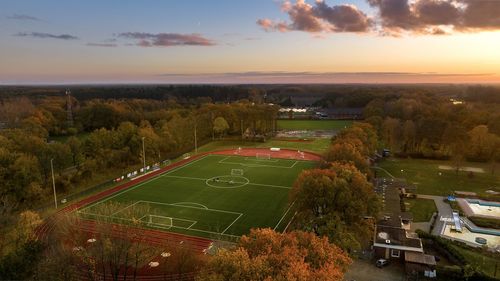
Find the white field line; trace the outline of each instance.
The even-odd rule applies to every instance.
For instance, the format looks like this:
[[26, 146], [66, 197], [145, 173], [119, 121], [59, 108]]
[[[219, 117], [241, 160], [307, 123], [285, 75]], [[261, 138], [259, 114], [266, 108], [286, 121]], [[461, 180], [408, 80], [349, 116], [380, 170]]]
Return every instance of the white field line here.
[[211, 211], [218, 212], [226, 213], [238, 215], [240, 215], [243, 213], [229, 211], [216, 209], [206, 209], [198, 207], [190, 206], [180, 206], [168, 203], [155, 202], [149, 201], [145, 201], [141, 200], [138, 202], [141, 202], [153, 204], [165, 205], [169, 206], [178, 207], [189, 208], [207, 211]]
[[137, 204], [139, 202], [136, 202], [123, 208], [111, 214], [110, 217], [112, 217], [121, 212], [124, 211], [124, 210], [129, 208]]
[[283, 220], [290, 210], [295, 203], [295, 201], [293, 202], [292, 203], [283, 215], [279, 221], [273, 229], [273, 230], [277, 230], [276, 229]]
[[172, 178], [187, 179], [205, 180], [206, 180], [208, 179], [200, 178], [193, 177], [177, 176], [170, 175], [166, 175], [162, 177]]
[[223, 229], [225, 230], [221, 233], [224, 234], [238, 219], [244, 214], [240, 214], [226, 229]]
[[240, 165], [246, 167], [267, 167], [278, 168], [289, 169], [294, 167], [297, 162], [296, 160], [291, 166], [280, 166], [263, 164], [253, 163], [247, 163], [249, 164], [239, 162], [235, 162], [227, 161], [227, 159], [231, 159], [231, 156], [229, 156], [223, 159], [218, 162], [219, 164], [223, 164]]
[[[273, 187], [285, 189], [292, 189], [293, 187], [284, 186], [276, 185], [264, 184], [252, 183], [250, 182], [245, 185], [248, 185], [260, 186], [269, 187]], [[207, 181], [208, 179], [199, 178], [191, 177], [187, 177], [175, 176], [176, 178], [180, 178], [194, 180], [200, 180]], [[242, 182], [234, 181], [236, 182], [234, 183], [244, 183]], [[164, 177], [173, 177], [168, 175]]]
[[[215, 235], [226, 236], [234, 238], [240, 238], [241, 236], [234, 235], [221, 233], [222, 232], [217, 232], [204, 230], [193, 228], [191, 228], [194, 224], [189, 227], [189, 228], [177, 226], [172, 226], [168, 228], [157, 226], [153, 226], [157, 228], [168, 229], [166, 230], [173, 228], [184, 230], [199, 232], [211, 234]], [[85, 213], [80, 211], [76, 211], [81, 214], [92, 215], [98, 217], [111, 218], [108, 216], [90, 213]], [[132, 221], [131, 219], [121, 218], [116, 218], [118, 219], [126, 221]], [[243, 215], [240, 212], [240, 216]]]
[[209, 209], [208, 207], [202, 204], [197, 203], [193, 202], [180, 202], [176, 203], [172, 203], [172, 205], [181, 206], [186, 206], [187, 203], [188, 207], [190, 205], [194, 205], [199, 206], [204, 209]]
[[188, 227], [187, 228], [187, 229], [191, 229], [191, 227], [197, 223], [197, 221], [193, 221], [193, 223]]
[[249, 161], [266, 162], [278, 162], [281, 160], [279, 159], [260, 159], [249, 157], [244, 157], [244, 160]]
[[184, 165], [175, 168], [160, 175], [156, 177], [154, 177], [144, 182], [138, 184], [132, 187], [126, 189], [113, 195], [106, 198], [104, 200], [98, 201], [82, 209], [83, 210], [91, 207], [98, 204], [103, 203], [117, 196], [135, 189], [145, 184], [158, 179], [177, 170], [188, 166], [205, 158], [209, 155], [205, 155], [205, 156], [190, 162]]

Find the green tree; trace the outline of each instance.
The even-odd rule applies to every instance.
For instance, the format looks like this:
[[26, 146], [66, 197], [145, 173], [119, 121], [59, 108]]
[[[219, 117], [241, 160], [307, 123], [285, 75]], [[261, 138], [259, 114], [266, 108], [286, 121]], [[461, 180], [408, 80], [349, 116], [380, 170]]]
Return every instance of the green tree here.
[[380, 207], [379, 199], [374, 192], [371, 184], [367, 181], [366, 177], [351, 164], [332, 163], [331, 169], [316, 169], [303, 171], [299, 176], [293, 187], [290, 200], [295, 204], [298, 213], [295, 222], [296, 227], [307, 231], [311, 231], [321, 236], [328, 236], [331, 242], [336, 244], [348, 251], [358, 250], [361, 246], [369, 243], [373, 228], [372, 221], [366, 217], [377, 217]]
[[219, 134], [221, 140], [227, 130], [229, 129], [229, 125], [226, 120], [222, 117], [218, 117], [214, 119], [213, 129], [215, 133]]

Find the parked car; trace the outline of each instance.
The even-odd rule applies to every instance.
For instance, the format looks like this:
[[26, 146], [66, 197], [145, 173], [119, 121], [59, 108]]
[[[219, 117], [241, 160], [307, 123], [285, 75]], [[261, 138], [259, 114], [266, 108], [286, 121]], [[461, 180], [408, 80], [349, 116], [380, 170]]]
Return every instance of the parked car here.
[[376, 261], [376, 266], [379, 268], [381, 268], [388, 265], [389, 261], [388, 263], [388, 260], [384, 259], [380, 259]]

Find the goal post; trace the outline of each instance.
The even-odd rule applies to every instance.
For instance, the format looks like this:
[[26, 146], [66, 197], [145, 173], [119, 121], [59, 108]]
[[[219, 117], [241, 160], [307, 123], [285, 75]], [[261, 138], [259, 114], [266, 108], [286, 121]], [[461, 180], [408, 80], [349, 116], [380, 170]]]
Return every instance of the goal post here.
[[243, 169], [231, 169], [231, 175], [234, 176], [242, 176], [244, 173]]
[[149, 226], [153, 226], [158, 227], [170, 229], [173, 225], [173, 218], [171, 217], [162, 216], [149, 214], [148, 216], [147, 225]]
[[271, 155], [268, 153], [256, 153], [256, 158], [262, 160], [269, 160], [271, 159]]

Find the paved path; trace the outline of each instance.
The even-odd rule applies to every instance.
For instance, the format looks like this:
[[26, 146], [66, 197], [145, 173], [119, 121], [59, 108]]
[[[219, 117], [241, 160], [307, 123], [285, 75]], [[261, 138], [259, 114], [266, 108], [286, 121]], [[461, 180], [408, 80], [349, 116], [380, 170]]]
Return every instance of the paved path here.
[[437, 217], [435, 225], [432, 231], [432, 234], [435, 235], [439, 236], [444, 223], [444, 222], [439, 219], [442, 217], [451, 217], [452, 213], [452, 209], [449, 204], [445, 203], [444, 200], [447, 197], [440, 196], [426, 195], [422, 195], [418, 194], [417, 196], [418, 198], [434, 200], [436, 206], [438, 210], [438, 217]]

